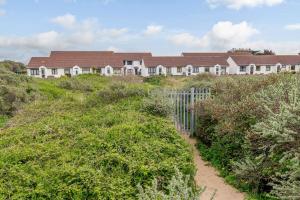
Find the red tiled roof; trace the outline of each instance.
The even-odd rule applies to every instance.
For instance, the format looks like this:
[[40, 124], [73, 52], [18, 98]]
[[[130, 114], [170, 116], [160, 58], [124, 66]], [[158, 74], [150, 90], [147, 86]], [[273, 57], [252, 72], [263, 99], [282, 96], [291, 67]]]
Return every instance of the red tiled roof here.
[[300, 55], [280, 55], [278, 56], [277, 56], [280, 63], [286, 65], [299, 65], [300, 63]]
[[161, 65], [165, 67], [187, 66], [188, 65], [199, 66], [212, 67], [218, 64], [222, 66], [226, 66], [228, 65], [227, 60], [228, 56], [219, 56], [211, 57], [213, 56], [203, 57], [205, 56], [199, 57], [189, 57], [172, 56], [168, 57], [150, 57], [144, 58], [145, 66], [148, 67], [155, 67], [159, 65]]
[[124, 59], [122, 60], [141, 60], [146, 57], [152, 57], [152, 53], [147, 52], [145, 53], [114, 53], [114, 55], [120, 57]]
[[47, 57], [32, 57], [29, 62], [28, 65], [29, 67], [33, 67], [33, 68], [37, 67], [46, 66], [48, 62], [49, 58]]
[[252, 64], [259, 65], [275, 65], [279, 63], [281, 64], [288, 65], [288, 64], [293, 65], [300, 64], [300, 56], [298, 55], [260, 55], [256, 56], [252, 55], [252, 56], [232, 55], [234, 56], [230, 56], [236, 63], [238, 65], [248, 65]]
[[191, 56], [195, 57], [202, 56], [222, 56], [239, 55], [253, 55], [249, 52], [183, 52], [182, 55], [186, 57]]
[[183, 52], [182, 55], [186, 57], [189, 56], [195, 57], [202, 56], [229, 56], [229, 53], [221, 52]]

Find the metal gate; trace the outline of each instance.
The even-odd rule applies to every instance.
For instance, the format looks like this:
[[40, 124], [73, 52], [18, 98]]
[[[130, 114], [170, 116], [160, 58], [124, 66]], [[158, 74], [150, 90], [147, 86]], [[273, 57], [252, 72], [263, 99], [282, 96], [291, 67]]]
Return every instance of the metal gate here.
[[174, 90], [169, 92], [169, 95], [168, 95], [171, 100], [174, 109], [173, 113], [173, 119], [176, 126], [179, 131], [192, 135], [194, 135], [196, 127], [197, 121], [196, 112], [195, 107], [196, 103], [211, 97], [211, 92], [210, 88], [191, 88], [190, 90], [182, 91]]

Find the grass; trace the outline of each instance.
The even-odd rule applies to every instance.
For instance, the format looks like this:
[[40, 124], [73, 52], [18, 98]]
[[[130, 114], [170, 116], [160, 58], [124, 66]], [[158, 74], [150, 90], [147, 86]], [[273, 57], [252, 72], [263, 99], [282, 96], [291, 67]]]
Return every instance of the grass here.
[[0, 116], [0, 128], [3, 128], [8, 120], [8, 117], [6, 116]]

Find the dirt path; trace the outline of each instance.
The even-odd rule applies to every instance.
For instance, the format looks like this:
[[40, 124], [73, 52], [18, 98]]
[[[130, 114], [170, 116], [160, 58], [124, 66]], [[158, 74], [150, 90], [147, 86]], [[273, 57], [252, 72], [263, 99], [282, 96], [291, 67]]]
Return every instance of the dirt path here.
[[191, 139], [185, 133], [182, 137], [192, 146], [194, 158], [195, 165], [197, 168], [197, 172], [195, 178], [195, 180], [198, 186], [204, 187], [205, 185], [206, 189], [202, 196], [201, 195], [201, 200], [210, 200], [213, 194], [214, 195], [215, 194], [214, 200], [244, 200], [245, 198], [244, 194], [239, 192], [239, 191], [234, 188], [226, 183], [225, 182], [222, 178], [218, 176], [218, 172], [212, 167], [202, 160], [197, 149], [196, 150], [195, 144], [197, 143], [195, 139]]

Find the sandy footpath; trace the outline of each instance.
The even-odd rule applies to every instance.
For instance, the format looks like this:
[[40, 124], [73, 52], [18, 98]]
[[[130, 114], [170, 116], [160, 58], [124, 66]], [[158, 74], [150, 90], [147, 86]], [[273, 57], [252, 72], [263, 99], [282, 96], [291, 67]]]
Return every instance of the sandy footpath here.
[[214, 200], [244, 200], [245, 198], [244, 194], [240, 192], [236, 189], [226, 183], [225, 182], [219, 175], [218, 177], [218, 172], [212, 167], [208, 165], [208, 163], [202, 160], [198, 151], [195, 146], [197, 142], [195, 139], [191, 139], [188, 135], [182, 133], [182, 137], [191, 145], [193, 152], [194, 159], [195, 165], [197, 168], [197, 172], [195, 178], [196, 184], [201, 187], [206, 187], [206, 189], [202, 195], [200, 200], [210, 200], [213, 195], [214, 195]]

